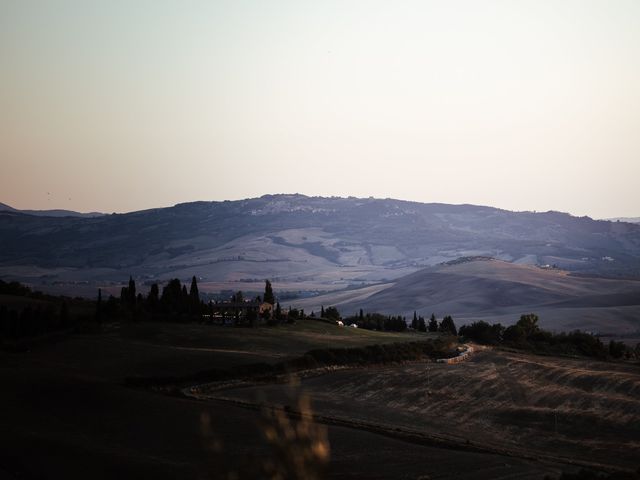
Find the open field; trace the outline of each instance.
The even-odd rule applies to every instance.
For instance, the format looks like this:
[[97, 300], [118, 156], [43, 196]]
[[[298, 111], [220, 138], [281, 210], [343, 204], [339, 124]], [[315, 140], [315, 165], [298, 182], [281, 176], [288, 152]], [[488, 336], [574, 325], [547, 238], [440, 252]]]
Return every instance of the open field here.
[[428, 334], [378, 332], [337, 326], [324, 322], [310, 320], [291, 325], [284, 325], [274, 328], [240, 328], [200, 325], [196, 324], [154, 323], [114, 324], [106, 325], [103, 333], [88, 335], [73, 335], [42, 348], [35, 349], [24, 356], [6, 356], [19, 364], [49, 365], [64, 371], [78, 371], [96, 378], [120, 381], [129, 376], [179, 376], [214, 368], [228, 368], [240, 365], [263, 362], [272, 363], [303, 355], [307, 351], [318, 348], [362, 346], [427, 338]]
[[540, 324], [543, 328], [554, 331], [579, 329], [610, 334], [625, 335], [640, 331], [640, 281], [573, 276], [562, 270], [544, 269], [529, 265], [520, 265], [492, 259], [475, 260], [429, 267], [386, 284], [343, 292], [333, 292], [315, 297], [291, 302], [293, 306], [307, 310], [318, 309], [320, 305], [334, 305], [349, 314], [363, 307], [368, 312], [399, 313], [409, 316], [415, 311], [427, 318], [433, 311], [440, 317], [451, 314], [458, 325], [484, 319], [492, 323], [498, 321], [506, 325], [515, 323], [521, 314], [535, 312], [540, 316]]
[[[168, 324], [110, 325], [102, 334], [72, 335], [19, 354], [0, 353], [0, 376], [5, 394], [0, 397], [0, 479], [79, 478], [226, 478], [227, 472], [239, 472], [241, 478], [260, 478], [252, 468], [274, 456], [259, 427], [265, 420], [259, 411], [215, 400], [204, 402], [126, 387], [122, 381], [129, 376], [185, 375], [198, 371], [250, 363], [279, 361], [312, 348], [351, 346], [415, 340], [427, 335], [382, 333], [343, 328], [314, 321], [274, 328], [250, 329]], [[435, 478], [536, 478], [568, 468], [567, 464], [445, 447], [438, 443], [418, 442], [348, 425], [329, 424], [327, 428], [332, 457], [326, 475], [330, 478], [414, 478], [428, 474]], [[369, 414], [368, 419], [384, 424], [390, 421], [399, 429], [406, 425], [408, 411], [418, 392], [423, 363], [341, 371], [303, 381], [304, 389], [327, 389], [314, 400], [313, 408], [321, 414], [337, 408], [357, 420], [362, 406], [376, 402], [382, 415]], [[203, 434], [202, 414], [207, 413], [213, 435], [221, 446], [217, 454], [209, 450], [211, 438]], [[384, 389], [392, 379], [397, 386], [387, 392], [388, 398], [375, 400], [375, 384]], [[264, 395], [278, 397], [278, 387], [264, 385]], [[262, 390], [253, 388], [227, 394], [249, 395]], [[448, 372], [456, 371], [442, 369], [439, 382], [449, 382]], [[391, 417], [384, 403], [398, 407]], [[461, 380], [451, 377], [452, 386]]]
[[463, 448], [479, 448], [529, 458], [574, 462], [578, 464], [634, 470], [640, 465], [640, 368], [635, 365], [550, 357], [486, 350], [476, 354], [468, 361], [455, 365], [448, 365], [420, 362], [403, 365], [348, 369], [306, 379], [286, 385], [254, 386], [212, 393], [213, 397], [280, 405], [292, 405], [298, 395], [305, 394], [312, 398], [318, 414], [339, 425], [345, 422], [357, 428], [381, 427], [391, 434], [431, 441], [457, 444]]

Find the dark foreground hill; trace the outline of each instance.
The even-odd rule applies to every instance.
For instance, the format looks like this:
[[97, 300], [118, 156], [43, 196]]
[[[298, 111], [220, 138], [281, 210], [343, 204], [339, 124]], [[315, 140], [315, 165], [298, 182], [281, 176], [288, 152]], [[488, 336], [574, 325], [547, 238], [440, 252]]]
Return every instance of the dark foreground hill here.
[[484, 255], [519, 264], [555, 265], [572, 272], [622, 277], [640, 277], [640, 226], [623, 222], [598, 221], [556, 212], [512, 212], [494, 208], [466, 205], [427, 204], [389, 199], [327, 198], [298, 195], [269, 195], [258, 198], [236, 201], [187, 203], [165, 208], [91, 218], [75, 217], [44, 217], [9, 211], [0, 212], [0, 276], [37, 284], [73, 285], [86, 282], [94, 293], [96, 285], [122, 281], [130, 276], [151, 281], [177, 277], [185, 279], [194, 274], [202, 278], [203, 290], [227, 288], [249, 290], [265, 278], [274, 278], [279, 290], [313, 291], [332, 290], [396, 279], [425, 267], [465, 256]]
[[[21, 353], [0, 352], [0, 479], [240, 479], [277, 478], [257, 471], [283, 458], [299, 459], [300, 448], [284, 448], [315, 429], [300, 428], [294, 412], [300, 407], [299, 394], [306, 391], [325, 436], [319, 436], [329, 455], [324, 478], [483, 480], [539, 479], [586, 465], [613, 470], [636, 470], [640, 447], [636, 439], [640, 421], [637, 364], [535, 356], [494, 351], [479, 352], [462, 364], [450, 365], [425, 361], [331, 368], [288, 376], [215, 384], [206, 389], [211, 398], [186, 398], [173, 390], [131, 387], [127, 377], [188, 377], [199, 372], [265, 363], [271, 364], [303, 355], [307, 350], [422, 341], [432, 334], [372, 332], [308, 320], [292, 325], [251, 329], [194, 324], [128, 323], [105, 324], [100, 332], [62, 336]], [[274, 423], [268, 412], [285, 412], [294, 430], [278, 430], [275, 435], [267, 435]], [[279, 478], [312, 478], [307, 475], [283, 476]]]

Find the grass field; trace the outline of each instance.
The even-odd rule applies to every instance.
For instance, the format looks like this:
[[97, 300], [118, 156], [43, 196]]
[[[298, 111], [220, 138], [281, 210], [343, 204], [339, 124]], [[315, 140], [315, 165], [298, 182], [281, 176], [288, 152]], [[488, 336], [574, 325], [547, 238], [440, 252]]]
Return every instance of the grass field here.
[[34, 349], [22, 358], [7, 356], [10, 361], [38, 365], [48, 364], [67, 371], [76, 371], [102, 379], [117, 381], [133, 376], [182, 376], [204, 370], [225, 368], [261, 362], [272, 363], [299, 356], [312, 349], [332, 347], [350, 347], [406, 341], [428, 338], [428, 334], [378, 332], [339, 326], [318, 321], [311, 320], [276, 327], [240, 328], [202, 325], [198, 324], [152, 323], [130, 323], [105, 325], [101, 334], [69, 335], [62, 340]]
[[475, 354], [469, 361], [454, 365], [447, 365], [422, 362], [362, 369], [350, 369], [306, 379], [291, 385], [256, 386], [216, 393], [213, 396], [278, 405], [291, 405], [296, 397], [304, 393], [312, 398], [319, 414], [340, 421], [345, 421], [357, 428], [366, 428], [370, 425], [382, 426], [392, 433], [404, 432], [408, 436], [442, 439], [464, 447], [477, 447], [497, 452], [508, 452], [521, 457], [572, 461], [607, 468], [623, 468], [634, 470], [640, 466], [640, 372], [637, 365], [551, 357], [487, 350]]
[[[507, 353], [485, 352], [462, 364], [450, 366], [422, 362], [343, 369], [303, 379], [296, 388], [283, 384], [266, 384], [216, 392], [227, 399], [199, 400], [165, 395], [146, 389], [126, 387], [123, 379], [132, 376], [181, 376], [204, 370], [262, 362], [278, 362], [316, 348], [351, 347], [426, 339], [427, 334], [374, 332], [311, 321], [273, 328], [239, 328], [184, 324], [111, 324], [100, 334], [63, 336], [22, 353], [0, 352], [0, 380], [4, 389], [0, 401], [0, 479], [142, 478], [169, 479], [229, 478], [230, 471], [240, 478], [262, 478], [255, 469], [277, 456], [264, 437], [264, 417], [257, 408], [240, 403], [262, 401], [270, 405], [292, 405], [302, 390], [311, 394], [314, 412], [328, 417], [325, 427], [331, 452], [326, 478], [537, 479], [572, 468], [565, 458], [543, 458], [547, 453], [626, 467], [637, 457], [638, 373], [625, 365], [575, 360], [558, 360]], [[548, 418], [552, 407], [562, 412], [557, 435]], [[598, 437], [579, 441], [596, 417]], [[521, 443], [532, 446], [533, 456], [521, 456], [513, 445]], [[482, 452], [464, 445], [466, 439], [495, 449]], [[434, 434], [454, 440], [448, 446], [429, 437]], [[205, 417], [209, 433], [204, 434]], [[593, 385], [592, 393], [584, 385]]]

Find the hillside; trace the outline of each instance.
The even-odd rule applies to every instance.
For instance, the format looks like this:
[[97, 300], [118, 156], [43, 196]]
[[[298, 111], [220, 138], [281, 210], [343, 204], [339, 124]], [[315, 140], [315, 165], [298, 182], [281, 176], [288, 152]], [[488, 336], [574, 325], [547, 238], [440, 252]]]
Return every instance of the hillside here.
[[321, 306], [335, 305], [348, 315], [361, 308], [370, 311], [411, 315], [416, 311], [423, 316], [451, 314], [460, 322], [482, 319], [510, 324], [515, 322], [521, 313], [534, 312], [539, 313], [543, 327], [556, 330], [571, 330], [577, 328], [607, 333], [632, 333], [640, 330], [640, 281], [574, 276], [565, 271], [511, 263], [493, 259], [480, 258], [452, 262], [426, 268], [385, 285], [329, 294], [293, 303], [300, 308], [317, 309]]
[[149, 282], [174, 277], [185, 279], [195, 274], [200, 277], [204, 290], [238, 289], [259, 291], [263, 278], [272, 278], [279, 291], [291, 291], [303, 295], [394, 280], [425, 267], [465, 256], [484, 255], [519, 264], [553, 264], [570, 271], [612, 276], [640, 276], [640, 226], [622, 222], [599, 221], [556, 212], [513, 212], [487, 207], [468, 205], [426, 204], [389, 199], [327, 198], [298, 195], [267, 195], [259, 198], [237, 201], [187, 203], [165, 208], [91, 218], [35, 216], [13, 211], [0, 212], [0, 276], [47, 287], [77, 291], [86, 285], [86, 294], [94, 293], [96, 287], [121, 282], [130, 275]]
[[[206, 370], [275, 362], [302, 355], [307, 349], [349, 347], [425, 339], [429, 335], [385, 333], [343, 328], [321, 322], [307, 321], [274, 328], [245, 329], [192, 324], [144, 323], [107, 324], [101, 333], [69, 335], [21, 354], [0, 351], [0, 380], [7, 394], [0, 396], [0, 478], [137, 479], [269, 478], [254, 472], [232, 475], [259, 466], [278, 455], [265, 438], [265, 418], [260, 409], [243, 408], [226, 401], [198, 401], [175, 395], [164, 395], [153, 389], [126, 387], [125, 378], [183, 376]], [[455, 428], [465, 419], [463, 407], [447, 385], [461, 391], [468, 386], [475, 414], [484, 403], [490, 406], [491, 433], [519, 416], [501, 408], [509, 399], [508, 391], [489, 403], [491, 391], [477, 401], [473, 396], [493, 386], [490, 363], [480, 365], [482, 374], [475, 377], [476, 365], [459, 365], [455, 372], [441, 364], [414, 362], [404, 364], [328, 369], [318, 376], [291, 377], [290, 382], [261, 383], [266, 395], [262, 400], [270, 405], [297, 405], [287, 394], [300, 383], [312, 393], [314, 411], [327, 416], [337, 409], [341, 418], [371, 421], [371, 414], [385, 413], [372, 421], [396, 433], [391, 435], [354, 425], [326, 425], [331, 456], [327, 478], [406, 478], [483, 479], [541, 478], [571, 467], [565, 464], [504, 454], [443, 447], [441, 443], [400, 436], [406, 428], [407, 416], [419, 409], [419, 415], [411, 418], [414, 431], [452, 418]], [[616, 400], [602, 406], [636, 405], [626, 394], [635, 384], [625, 385], [626, 377], [606, 382], [616, 388]], [[546, 437], [548, 422], [538, 428], [538, 446]], [[626, 456], [615, 463], [625, 467], [626, 457], [637, 453], [637, 446], [631, 445]], [[514, 406], [533, 416], [529, 403], [520, 401]], [[569, 411], [561, 417], [561, 433], [572, 418]], [[431, 384], [424, 385], [424, 368], [432, 368]], [[528, 378], [532, 369], [516, 370], [519, 379]], [[220, 394], [244, 397], [237, 387]], [[246, 394], [252, 401], [257, 388], [247, 385]], [[516, 379], [510, 379], [516, 389], [523, 388]], [[476, 416], [472, 424], [475, 428], [483, 417]], [[424, 408], [437, 401], [438, 410]], [[600, 424], [616, 427], [608, 418]], [[623, 425], [619, 430], [624, 434], [631, 428]], [[505, 375], [504, 361], [499, 374]]]
[[612, 218], [607, 220], [614, 221], [632, 223], [640, 223], [640, 217], [615, 217], [617, 218]]
[[80, 217], [91, 218], [105, 215], [105, 214], [98, 212], [83, 213], [69, 210], [61, 209], [39, 210], [22, 210], [16, 209], [4, 203], [0, 203], [0, 212], [9, 212], [20, 213], [37, 216], [60, 217]]
[[[414, 439], [428, 439], [510, 453], [514, 459], [520, 456], [542, 460], [570, 460], [578, 464], [635, 470], [640, 449], [637, 440], [640, 417], [638, 397], [640, 382], [636, 365], [549, 357], [486, 350], [475, 353], [468, 361], [452, 366], [422, 362], [371, 369], [344, 370], [302, 380], [299, 386], [279, 385], [260, 385], [212, 392], [211, 397], [274, 405], [288, 404], [295, 392], [303, 392], [312, 398], [319, 415], [328, 421], [357, 428], [376, 428]], [[474, 478], [543, 478], [524, 475], [522, 466], [515, 467], [510, 460], [503, 465], [504, 471], [487, 474], [472, 468]], [[435, 469], [432, 462], [424, 462], [424, 470]]]

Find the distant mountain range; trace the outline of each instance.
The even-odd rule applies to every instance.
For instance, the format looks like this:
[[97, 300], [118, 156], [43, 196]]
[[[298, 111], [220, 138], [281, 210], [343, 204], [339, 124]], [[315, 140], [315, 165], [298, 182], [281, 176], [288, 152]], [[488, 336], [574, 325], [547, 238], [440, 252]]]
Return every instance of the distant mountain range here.
[[38, 216], [59, 217], [80, 217], [91, 218], [105, 215], [104, 213], [96, 212], [84, 213], [68, 210], [61, 209], [43, 210], [19, 210], [0, 202], [0, 211], [15, 212]]
[[224, 289], [259, 291], [264, 278], [273, 279], [278, 290], [300, 296], [389, 282], [426, 267], [468, 256], [487, 256], [516, 264], [554, 266], [577, 274], [640, 278], [640, 225], [623, 222], [600, 221], [558, 212], [513, 212], [489, 207], [469, 205], [428, 204], [389, 199], [322, 197], [295, 195], [271, 195], [239, 201], [197, 202], [124, 214], [97, 214], [22, 212], [8, 207], [0, 212], [0, 278], [13, 278], [33, 284], [55, 285], [95, 292], [96, 286], [122, 282], [132, 275], [141, 282], [161, 281], [174, 277], [188, 280], [193, 274], [201, 278], [201, 290], [218, 291]]
[[607, 220], [621, 222], [636, 223], [640, 223], [640, 217], [615, 217], [617, 218], [612, 218]]

